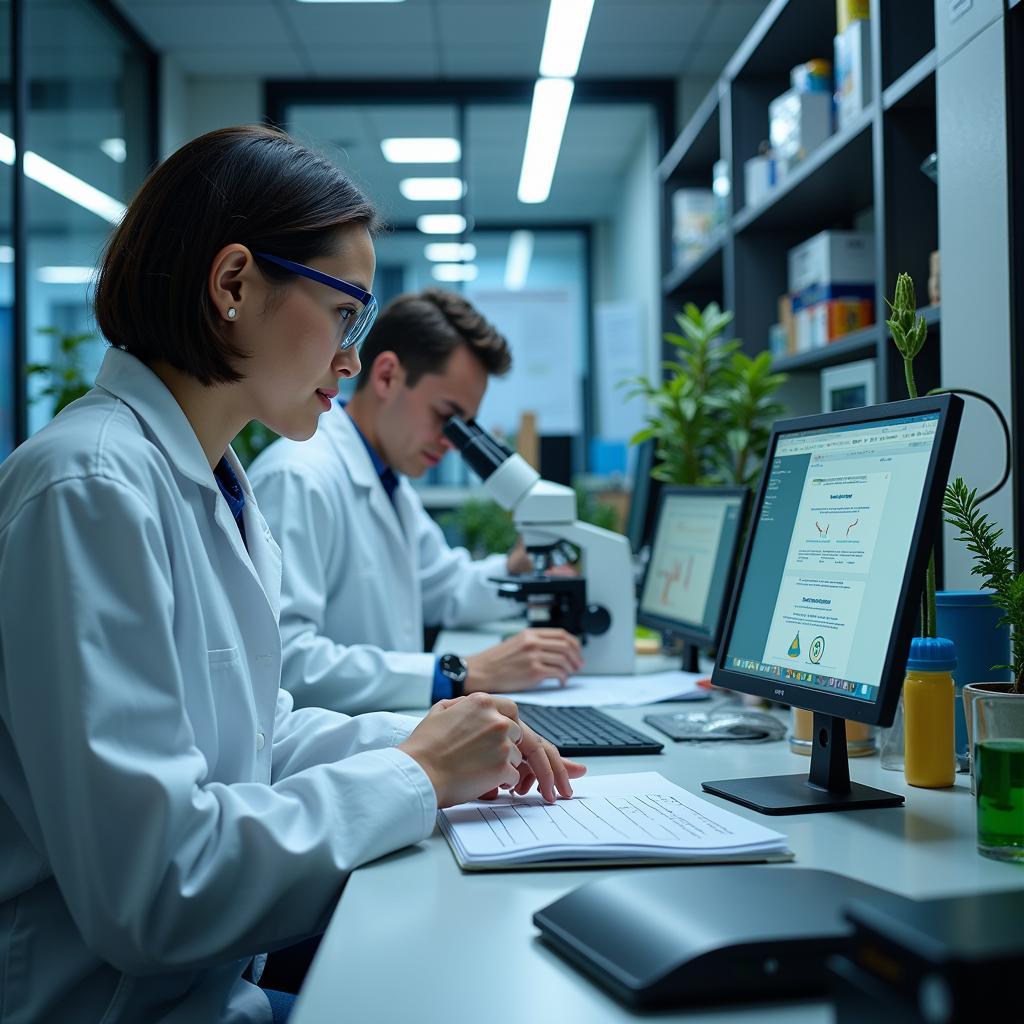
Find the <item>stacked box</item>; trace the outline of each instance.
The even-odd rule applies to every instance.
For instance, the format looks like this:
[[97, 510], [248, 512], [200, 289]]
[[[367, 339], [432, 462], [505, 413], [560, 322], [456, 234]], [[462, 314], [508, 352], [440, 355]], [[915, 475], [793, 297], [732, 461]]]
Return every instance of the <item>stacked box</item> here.
[[870, 48], [870, 20], [856, 20], [834, 38], [835, 98], [837, 126], [841, 130], [853, 120], [870, 104], [872, 95]]
[[801, 92], [791, 89], [769, 102], [769, 138], [776, 158], [778, 173], [784, 174], [791, 170], [832, 135], [833, 97], [829, 92]]
[[672, 235], [673, 241], [674, 261], [677, 266], [683, 265], [697, 258], [708, 246], [716, 221], [716, 206], [714, 194], [711, 189], [683, 188], [675, 190], [672, 197], [673, 227]]

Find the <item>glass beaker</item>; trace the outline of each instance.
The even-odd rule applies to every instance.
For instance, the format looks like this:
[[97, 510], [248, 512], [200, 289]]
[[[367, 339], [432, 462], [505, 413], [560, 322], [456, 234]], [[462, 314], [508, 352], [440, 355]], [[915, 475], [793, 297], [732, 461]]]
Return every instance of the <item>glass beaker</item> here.
[[980, 696], [974, 700], [972, 710], [973, 719], [972, 734], [974, 749], [973, 766], [977, 807], [978, 851], [985, 856], [1000, 860], [1024, 862], [1024, 695], [1015, 700], [1000, 696]]

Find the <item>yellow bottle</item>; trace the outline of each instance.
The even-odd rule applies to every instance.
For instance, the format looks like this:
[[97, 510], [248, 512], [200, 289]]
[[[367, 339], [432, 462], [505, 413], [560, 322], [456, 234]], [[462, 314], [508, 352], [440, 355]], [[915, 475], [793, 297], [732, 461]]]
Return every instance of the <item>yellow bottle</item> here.
[[946, 638], [919, 638], [912, 639], [903, 688], [905, 740], [904, 772], [907, 784], [925, 788], [941, 788], [953, 786], [955, 778], [954, 727], [955, 690], [952, 670], [956, 668], [955, 646]]

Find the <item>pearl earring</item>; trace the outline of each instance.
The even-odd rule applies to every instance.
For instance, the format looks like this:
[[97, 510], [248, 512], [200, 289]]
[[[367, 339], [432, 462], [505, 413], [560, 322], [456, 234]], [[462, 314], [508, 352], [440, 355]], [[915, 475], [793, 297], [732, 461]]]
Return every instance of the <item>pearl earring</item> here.
[[227, 311], [227, 318], [230, 320], [234, 320], [237, 315], [237, 311], [235, 307], [229, 307]]

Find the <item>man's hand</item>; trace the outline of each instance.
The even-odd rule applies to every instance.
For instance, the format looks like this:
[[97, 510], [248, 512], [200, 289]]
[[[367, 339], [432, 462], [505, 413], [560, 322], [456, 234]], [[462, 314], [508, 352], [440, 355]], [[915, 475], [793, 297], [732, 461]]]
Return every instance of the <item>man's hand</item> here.
[[545, 679], [556, 678], [564, 685], [569, 676], [580, 670], [583, 660], [579, 640], [564, 630], [552, 628], [534, 628], [525, 630], [484, 651], [466, 658], [468, 670], [465, 686], [466, 693], [481, 692], [500, 693], [532, 688]]
[[536, 783], [545, 800], [552, 802], [559, 796], [572, 796], [570, 779], [580, 777], [586, 770], [583, 765], [563, 760], [552, 745], [543, 740], [519, 721], [517, 708], [511, 700], [476, 693], [471, 696], [438, 702], [407, 739], [399, 747], [421, 765], [434, 787], [439, 807], [447, 807], [486, 795], [491, 798], [502, 788], [525, 793]]

